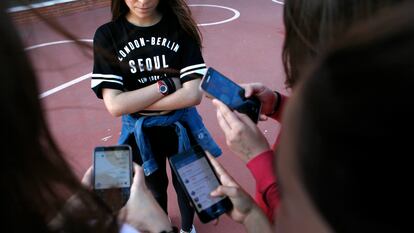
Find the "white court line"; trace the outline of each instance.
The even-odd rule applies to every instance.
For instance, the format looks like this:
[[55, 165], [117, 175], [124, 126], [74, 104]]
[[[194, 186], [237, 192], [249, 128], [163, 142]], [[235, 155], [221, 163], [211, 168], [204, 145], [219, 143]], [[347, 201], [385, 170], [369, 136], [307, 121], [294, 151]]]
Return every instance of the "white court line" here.
[[44, 98], [50, 95], [60, 91], [71, 86], [89, 78], [91, 78], [90, 77], [92, 73], [89, 73], [63, 84], [56, 87], [40, 94], [40, 98]]
[[[38, 8], [50, 6], [61, 3], [66, 3], [75, 1], [77, 0], [53, 0], [49, 1], [43, 2], [31, 4], [26, 6], [18, 6], [7, 9], [7, 11], [11, 13], [13, 12], [17, 12], [31, 9], [36, 8]], [[24, 4], [24, 1], [23, 2]]]
[[[39, 98], [44, 98], [46, 97], [62, 90], [78, 83], [89, 78], [91, 74], [92, 73], [89, 73], [82, 76], [65, 83], [58, 86], [40, 94]], [[68, 43], [73, 43], [77, 42], [74, 40], [60, 40], [62, 41], [57, 41], [44, 43], [36, 45], [35, 45], [25, 48], [25, 51], [27, 51], [43, 47]], [[84, 42], [93, 42], [93, 40], [91, 39], [79, 39], [77, 41]]]
[[271, 0], [274, 2], [279, 4], [284, 5], [284, 1], [275, 0]]
[[38, 48], [54, 45], [69, 43], [74, 43], [78, 41], [81, 42], [93, 42], [93, 40], [91, 39], [80, 39], [78, 40], [64, 40], [51, 42], [35, 45], [25, 48], [26, 51]]
[[102, 141], [106, 142], [107, 141], [111, 138], [112, 138], [112, 135], [108, 136], [103, 138], [101, 138], [101, 142]]
[[221, 21], [210, 23], [205, 23], [197, 24], [197, 26], [208, 26], [221, 24], [229, 22], [234, 20], [240, 17], [240, 12], [232, 8], [227, 7], [223, 6], [216, 5], [202, 4], [189, 4], [189, 6], [196, 7], [212, 7], [225, 9], [233, 12], [234, 14], [234, 16], [228, 19]]

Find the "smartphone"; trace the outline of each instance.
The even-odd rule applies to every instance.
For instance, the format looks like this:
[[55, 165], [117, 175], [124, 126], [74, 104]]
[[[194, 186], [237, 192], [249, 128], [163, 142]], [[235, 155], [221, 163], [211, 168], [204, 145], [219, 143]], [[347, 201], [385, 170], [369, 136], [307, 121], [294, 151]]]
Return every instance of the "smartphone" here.
[[194, 146], [191, 150], [175, 155], [169, 158], [170, 165], [173, 171], [178, 178], [178, 180], [195, 210], [201, 222], [206, 223], [216, 218], [232, 209], [232, 203], [228, 197], [211, 197], [210, 193], [214, 190], [221, 184], [203, 149], [199, 146]]
[[214, 69], [209, 67], [201, 82], [200, 87], [201, 90], [207, 93], [208, 96], [218, 99], [228, 106], [231, 110], [236, 110], [247, 115], [253, 122], [257, 123], [259, 119], [261, 107], [261, 103], [259, 99], [254, 96], [247, 98], [244, 95], [245, 93], [243, 88], [225, 76]]
[[133, 173], [132, 154], [131, 147], [127, 145], [115, 145], [117, 146], [97, 147], [94, 149], [93, 158], [93, 190], [108, 206], [113, 212], [120, 210], [125, 204], [129, 198], [132, 181]]

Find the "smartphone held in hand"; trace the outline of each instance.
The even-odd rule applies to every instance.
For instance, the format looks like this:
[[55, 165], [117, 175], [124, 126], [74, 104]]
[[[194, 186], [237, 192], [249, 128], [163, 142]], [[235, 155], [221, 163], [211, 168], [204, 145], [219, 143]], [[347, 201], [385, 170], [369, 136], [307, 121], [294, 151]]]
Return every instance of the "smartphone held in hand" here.
[[201, 82], [200, 87], [202, 91], [206, 92], [208, 97], [216, 98], [225, 104], [231, 109], [247, 115], [253, 122], [257, 123], [259, 119], [261, 107], [261, 103], [259, 99], [253, 96], [248, 98], [244, 97], [244, 89], [231, 80], [214, 69], [209, 67]]
[[94, 148], [93, 161], [93, 190], [108, 206], [114, 213], [123, 207], [129, 198], [133, 174], [132, 173], [133, 169], [132, 160], [132, 154], [131, 147], [127, 145], [116, 145], [118, 146], [98, 147]]
[[191, 150], [173, 156], [169, 158], [171, 166], [187, 196], [192, 204], [201, 222], [206, 223], [216, 218], [232, 209], [232, 203], [228, 197], [211, 197], [210, 193], [217, 188], [221, 184], [203, 149], [199, 146], [194, 146]]

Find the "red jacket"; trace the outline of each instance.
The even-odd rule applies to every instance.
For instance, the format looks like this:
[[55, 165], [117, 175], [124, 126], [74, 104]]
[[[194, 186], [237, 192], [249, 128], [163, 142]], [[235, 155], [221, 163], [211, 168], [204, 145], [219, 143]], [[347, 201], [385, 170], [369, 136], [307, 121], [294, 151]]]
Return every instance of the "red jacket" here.
[[[255, 199], [257, 203], [261, 208], [264, 212], [270, 221], [273, 222], [275, 216], [274, 216], [279, 205], [280, 200], [280, 196], [278, 188], [278, 181], [276, 175], [274, 164], [275, 159], [276, 159], [274, 151], [276, 151], [279, 142], [279, 138], [278, 136], [275, 143], [273, 146], [273, 150], [269, 150], [262, 153], [256, 156], [247, 163], [247, 166], [251, 172], [256, 182], [256, 190]], [[286, 102], [288, 98], [282, 95], [280, 110], [271, 117], [280, 122], [281, 116]]]

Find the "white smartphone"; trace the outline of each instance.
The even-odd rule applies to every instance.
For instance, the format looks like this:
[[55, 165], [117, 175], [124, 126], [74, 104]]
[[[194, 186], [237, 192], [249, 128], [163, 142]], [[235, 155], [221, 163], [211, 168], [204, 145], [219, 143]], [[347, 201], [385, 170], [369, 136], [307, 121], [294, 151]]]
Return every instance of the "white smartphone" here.
[[118, 146], [96, 147], [93, 154], [93, 188], [95, 192], [108, 206], [111, 210], [115, 212], [123, 207], [129, 198], [132, 181], [133, 172], [131, 147], [127, 145], [116, 145]]

